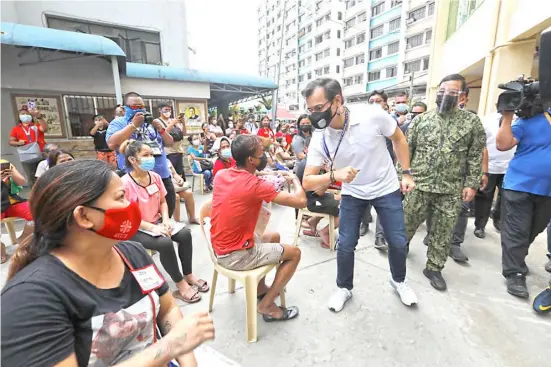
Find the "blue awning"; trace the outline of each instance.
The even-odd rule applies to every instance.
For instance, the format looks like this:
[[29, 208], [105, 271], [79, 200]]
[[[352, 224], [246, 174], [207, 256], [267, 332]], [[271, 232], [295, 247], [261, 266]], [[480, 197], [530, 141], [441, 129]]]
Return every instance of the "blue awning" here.
[[1, 43], [15, 46], [30, 47], [57, 50], [82, 54], [113, 56], [127, 57], [122, 49], [113, 41], [107, 38], [100, 36], [33, 26], [3, 22], [1, 24]]
[[136, 63], [126, 63], [126, 76], [133, 78], [160, 79], [175, 80], [192, 82], [207, 83], [225, 84], [245, 87], [271, 89], [275, 89], [278, 87], [276, 83], [269, 79], [261, 77], [241, 74], [201, 71], [193, 69], [180, 68]]

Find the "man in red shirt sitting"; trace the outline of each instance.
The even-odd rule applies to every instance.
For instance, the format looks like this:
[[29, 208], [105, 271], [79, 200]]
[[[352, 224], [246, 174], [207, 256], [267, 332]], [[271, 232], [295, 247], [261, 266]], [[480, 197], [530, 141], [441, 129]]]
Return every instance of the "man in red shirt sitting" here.
[[300, 260], [301, 254], [299, 247], [280, 244], [280, 237], [278, 233], [264, 233], [261, 237], [254, 232], [258, 221], [263, 202], [271, 202], [295, 208], [304, 208], [306, 204], [306, 195], [297, 177], [291, 173], [286, 174], [287, 179], [294, 184], [293, 193], [277, 192], [273, 185], [256, 176], [254, 172], [263, 170], [268, 162], [263, 150], [263, 141], [260, 137], [252, 135], [240, 135], [231, 144], [231, 153], [238, 167], [226, 169], [218, 173], [215, 179], [212, 203], [211, 238], [213, 249], [221, 266], [233, 270], [248, 270], [271, 264], [280, 264], [271, 287], [266, 286], [263, 278], [258, 285], [259, 302], [257, 311], [262, 314], [265, 321], [285, 321], [298, 316], [298, 307], [278, 307], [274, 302], [294, 274]]

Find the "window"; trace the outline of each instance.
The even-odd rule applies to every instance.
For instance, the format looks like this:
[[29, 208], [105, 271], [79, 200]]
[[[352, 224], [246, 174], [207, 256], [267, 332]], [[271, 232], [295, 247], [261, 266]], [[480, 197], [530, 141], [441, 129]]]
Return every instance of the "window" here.
[[356, 38], [356, 44], [360, 44], [364, 42], [365, 40], [365, 33], [363, 33], [359, 35]]
[[368, 81], [370, 82], [375, 81], [380, 79], [380, 71], [377, 71], [373, 72], [369, 72], [368, 75]]
[[425, 17], [425, 13], [426, 7], [424, 6], [422, 7], [411, 12], [410, 11], [408, 18], [410, 19], [414, 19], [412, 20], [417, 21], [424, 18]]
[[338, 18], [337, 16], [338, 20], [342, 20], [342, 12], [338, 12]]
[[307, 33], [312, 31], [312, 24], [308, 25], [307, 29]]
[[302, 60], [300, 61], [299, 62], [299, 67], [304, 67], [305, 66], [305, 62], [306, 61]]
[[326, 40], [330, 39], [330, 31], [328, 31], [323, 34], [323, 39]]
[[307, 56], [306, 62], [307, 66], [311, 65], [312, 61], [312, 57], [310, 55], [308, 58]]
[[397, 67], [395, 66], [390, 67], [386, 68], [386, 78], [396, 77], [397, 73]]
[[337, 74], [340, 73], [340, 67], [338, 64], [336, 67], [336, 72]]
[[372, 29], [371, 30], [371, 39], [378, 37], [383, 35], [383, 25], [381, 25]]
[[330, 68], [329, 66], [325, 66], [323, 70], [323, 74], [325, 75], [330, 73]]
[[372, 7], [372, 17], [376, 16], [384, 12], [384, 1], [379, 4], [375, 6]]
[[357, 16], [357, 19], [358, 23], [362, 23], [366, 21], [367, 19], [367, 15], [365, 11], [361, 13]]
[[322, 69], [320, 68], [318, 69], [316, 69], [315, 72], [315, 76], [321, 76], [322, 74]]
[[353, 27], [355, 25], [356, 19], [354, 18], [349, 19], [351, 20], [346, 21], [345, 25], [347, 29]]
[[425, 42], [426, 44], [430, 44], [431, 43], [432, 35], [432, 30], [428, 30], [425, 35]]
[[316, 45], [322, 42], [323, 40], [323, 35], [318, 35], [320, 36], [316, 36], [315, 39], [315, 43]]
[[110, 39], [119, 45], [125, 53], [127, 62], [161, 65], [162, 61], [160, 41], [160, 32], [145, 31], [119, 27], [112, 25], [91, 23], [80, 21], [64, 19], [47, 16], [47, 23], [49, 28], [103, 36]]
[[417, 61], [407, 62], [405, 63], [404, 68], [404, 72], [406, 73], [417, 72], [421, 70], [421, 61], [423, 60], [415, 60]]
[[299, 47], [299, 53], [303, 53], [305, 50], [305, 45], [303, 45]]
[[307, 80], [313, 79], [312, 78], [312, 76], [311, 72], [308, 72], [307, 75]]
[[331, 17], [330, 13], [329, 13], [325, 15], [324, 19], [325, 21], [329, 21], [331, 18]]
[[434, 14], [435, 7], [435, 3], [431, 3], [428, 5], [427, 16], [430, 16]]
[[346, 3], [346, 8], [347, 10], [352, 7], [356, 5], [356, 1], [354, 0], [347, 0]]
[[355, 57], [355, 61], [356, 65], [363, 64], [365, 61], [365, 54], [360, 54], [362, 55], [359, 55]]
[[326, 57], [330, 56], [330, 49], [326, 49], [325, 51], [324, 49], [324, 57]]
[[281, 29], [281, 25], [278, 25], [277, 29], [278, 33]]
[[[94, 104], [94, 97], [88, 96], [68, 96], [64, 97], [69, 115], [69, 123], [72, 134], [76, 137], [82, 137], [89, 136], [89, 131], [94, 125], [93, 116], [96, 114]], [[106, 115], [111, 116], [112, 112]]]
[[354, 38], [350, 38], [352, 39], [345, 40], [345, 49], [349, 48], [354, 46]]
[[298, 79], [299, 83], [304, 81], [304, 75], [299, 75]]
[[353, 84], [353, 77], [348, 77], [343, 80], [344, 87], [349, 86]]
[[402, 4], [402, 0], [392, 0], [391, 3], [391, 8], [393, 8], [397, 6]]
[[399, 50], [399, 41], [392, 43], [388, 45], [387, 51], [387, 55], [390, 55], [398, 52]]
[[340, 48], [337, 48], [336, 55], [336, 56], [340, 56]]
[[354, 76], [354, 84], [362, 84], [363, 82], [363, 74], [358, 75]]
[[311, 40], [309, 41], [308, 41], [307, 45], [307, 49], [311, 49], [312, 47], [312, 40]]
[[320, 18], [316, 21], [316, 26], [321, 26], [323, 22], [323, 18], [324, 17]]
[[354, 65], [354, 57], [347, 59], [344, 60], [344, 66], [343, 66], [345, 69]]
[[337, 38], [340, 39], [341, 37], [341, 31], [339, 30], [337, 30]]
[[415, 47], [420, 46], [423, 44], [424, 36], [424, 34], [423, 33], [407, 38], [406, 43], [406, 48], [411, 48]]
[[323, 57], [323, 52], [318, 52], [320, 53], [315, 54], [315, 60], [317, 61], [322, 59]]
[[382, 57], [382, 48], [380, 48], [373, 50], [369, 51], [369, 59], [372, 60], [377, 59]]
[[389, 22], [389, 32], [395, 31], [400, 29], [401, 18], [397, 18]]
[[423, 70], [428, 70], [429, 66], [429, 58], [425, 58], [424, 60], [423, 58]]

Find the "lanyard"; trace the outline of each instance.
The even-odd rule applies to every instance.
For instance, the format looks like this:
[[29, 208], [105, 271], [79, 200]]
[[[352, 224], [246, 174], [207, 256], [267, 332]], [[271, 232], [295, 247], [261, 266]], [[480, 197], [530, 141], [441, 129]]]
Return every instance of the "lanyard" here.
[[[30, 133], [34, 126], [29, 126], [29, 127], [27, 130], [22, 124], [21, 127], [27, 137], [27, 138], [30, 144], [32, 142], [31, 133]], [[37, 135], [36, 133], [35, 131], [35, 135]]]
[[335, 159], [343, 139], [348, 129], [349, 121], [349, 113], [348, 109], [345, 108], [345, 120], [341, 134], [334, 153], [333, 157], [332, 159], [328, 148], [326, 143], [325, 132], [326, 131], [323, 132], [322, 141], [322, 148], [324, 152], [324, 153], [329, 160], [330, 161], [330, 165], [329, 169], [332, 170], [333, 168], [334, 161]]

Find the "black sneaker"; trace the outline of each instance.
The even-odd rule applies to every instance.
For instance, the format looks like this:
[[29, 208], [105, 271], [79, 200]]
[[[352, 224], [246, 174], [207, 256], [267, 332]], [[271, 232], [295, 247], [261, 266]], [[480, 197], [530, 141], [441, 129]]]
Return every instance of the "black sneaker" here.
[[364, 224], [363, 222], [360, 227], [360, 236], [365, 236], [369, 231], [369, 223]]
[[474, 235], [479, 238], [481, 239], [485, 238], [485, 230], [482, 228], [476, 228], [474, 231]]
[[384, 237], [376, 237], [374, 246], [376, 249], [385, 251], [388, 250], [388, 246]]
[[462, 252], [460, 247], [452, 245], [450, 248], [450, 255], [449, 255], [453, 260], [457, 262], [462, 263], [468, 262], [468, 257]]
[[500, 224], [499, 220], [495, 219], [493, 219], [493, 225], [495, 229], [499, 232], [502, 230], [500, 228]]
[[522, 298], [529, 298], [529, 293], [526, 284], [526, 279], [524, 275], [520, 274], [511, 275], [506, 278], [507, 292], [515, 296]]
[[431, 286], [436, 289], [440, 291], [445, 291], [447, 288], [446, 282], [442, 276], [440, 271], [434, 271], [426, 269], [425, 270], [424, 268], [423, 273], [430, 281]]

